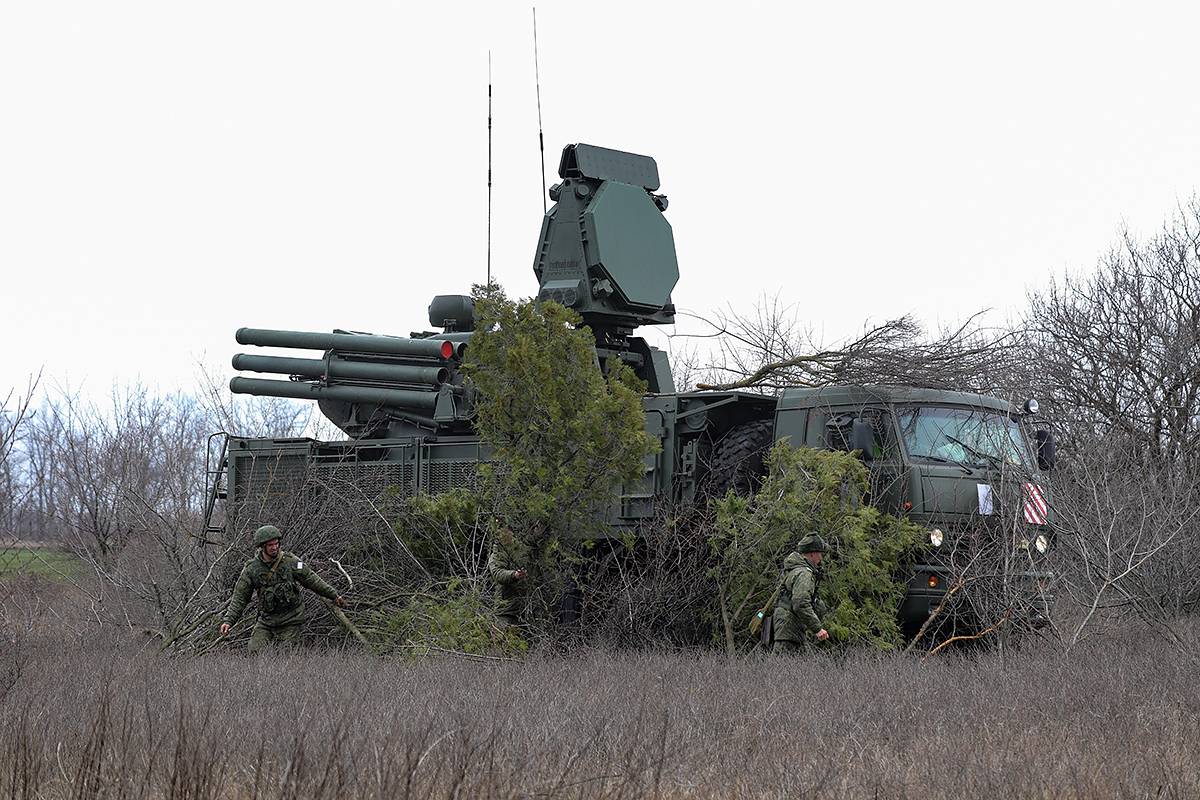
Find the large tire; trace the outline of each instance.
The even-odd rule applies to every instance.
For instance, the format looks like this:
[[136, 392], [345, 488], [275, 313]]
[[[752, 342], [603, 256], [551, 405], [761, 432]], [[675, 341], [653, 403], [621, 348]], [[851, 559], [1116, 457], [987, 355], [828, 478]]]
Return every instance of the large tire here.
[[731, 490], [743, 496], [753, 493], [761, 484], [766, 472], [766, 455], [773, 442], [774, 422], [771, 418], [741, 424], [732, 428], [713, 446], [707, 485], [707, 494], [714, 499], [723, 497]]

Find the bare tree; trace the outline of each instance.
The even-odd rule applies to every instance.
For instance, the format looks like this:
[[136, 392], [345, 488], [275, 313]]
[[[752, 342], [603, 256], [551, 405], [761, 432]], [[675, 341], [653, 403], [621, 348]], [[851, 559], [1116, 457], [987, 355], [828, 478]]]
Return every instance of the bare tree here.
[[[101, 407], [78, 393], [60, 390], [43, 401], [24, 441], [25, 481], [29, 486], [24, 515], [35, 522], [43, 540], [53, 537], [69, 546], [101, 580], [75, 584], [97, 605], [102, 604], [113, 586], [121, 590], [114, 597], [147, 603], [162, 616], [178, 596], [189, 591], [193, 572], [206, 558], [194, 545], [203, 498], [203, 449], [207, 422], [196, 401], [187, 395], [154, 395], [136, 386], [113, 393], [110, 406]], [[119, 603], [129, 625], [145, 606], [131, 608]]]
[[9, 390], [0, 404], [0, 573], [12, 562], [21, 556], [12, 548], [22, 539], [21, 518], [31, 487], [26, 477], [25, 455], [23, 447], [28, 431], [28, 425], [33, 412], [33, 402], [40, 379], [40, 375], [29, 379], [23, 392], [14, 388]]
[[16, 532], [18, 512], [29, 486], [22, 478], [22, 466], [19, 462], [23, 459], [22, 445], [33, 410], [32, 405], [40, 379], [40, 375], [30, 378], [24, 391], [19, 393], [15, 388], [9, 390], [0, 404], [0, 531], [10, 536]]
[[1035, 357], [1045, 377], [1044, 391], [1069, 443], [1119, 431], [1141, 460], [1181, 477], [1194, 475], [1200, 458], [1200, 200], [1194, 200], [1151, 239], [1142, 243], [1126, 230], [1119, 244], [1103, 257], [1094, 273], [1067, 279], [1031, 297], [1027, 324]]
[[1068, 532], [1066, 539], [1077, 558], [1069, 575], [1090, 619], [1112, 604], [1138, 612], [1153, 625], [1195, 608], [1200, 601], [1200, 569], [1194, 556], [1200, 541], [1200, 522], [1194, 512], [1200, 500], [1200, 200], [1194, 199], [1171, 218], [1159, 233], [1143, 242], [1127, 231], [1090, 274], [1070, 277], [1030, 297], [1025, 346], [1028, 361], [1037, 365], [1038, 390], [1057, 429], [1063, 454], [1055, 501]]
[[[202, 364], [198, 364], [199, 387], [198, 402], [204, 412], [211, 432], [223, 431], [233, 435], [275, 437], [282, 438], [300, 436], [315, 422], [320, 425], [321, 416], [313, 414], [314, 404], [270, 397], [238, 397], [230, 392], [223, 376]], [[320, 429], [319, 433], [331, 433], [327, 426]]]

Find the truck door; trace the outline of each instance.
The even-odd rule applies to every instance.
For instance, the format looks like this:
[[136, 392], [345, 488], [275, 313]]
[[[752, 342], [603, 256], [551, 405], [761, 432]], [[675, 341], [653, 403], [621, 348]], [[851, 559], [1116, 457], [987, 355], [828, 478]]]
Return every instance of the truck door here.
[[870, 503], [883, 512], [900, 515], [903, 511], [902, 505], [908, 498], [907, 472], [904, 466], [899, 441], [896, 434], [893, 414], [886, 411], [870, 409], [864, 412], [864, 418], [871, 423], [876, 445], [874, 457], [868, 464], [870, 471]]

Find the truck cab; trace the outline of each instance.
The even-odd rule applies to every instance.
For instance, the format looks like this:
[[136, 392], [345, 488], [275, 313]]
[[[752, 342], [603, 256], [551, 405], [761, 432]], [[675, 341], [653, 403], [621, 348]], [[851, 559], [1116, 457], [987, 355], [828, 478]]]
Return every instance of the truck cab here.
[[1043, 625], [1049, 601], [1048, 586], [1051, 575], [1044, 561], [1053, 541], [1053, 519], [1046, 473], [1054, 464], [1053, 439], [1033, 422], [1032, 403], [1021, 409], [1002, 399], [980, 394], [897, 386], [838, 386], [785, 390], [776, 406], [775, 437], [798, 446], [859, 452], [870, 470], [870, 504], [882, 511], [906, 518], [928, 530], [929, 542], [912, 574], [901, 615], [906, 632], [915, 633], [940, 607], [956, 581], [989, 581], [1020, 601], [1027, 623]]

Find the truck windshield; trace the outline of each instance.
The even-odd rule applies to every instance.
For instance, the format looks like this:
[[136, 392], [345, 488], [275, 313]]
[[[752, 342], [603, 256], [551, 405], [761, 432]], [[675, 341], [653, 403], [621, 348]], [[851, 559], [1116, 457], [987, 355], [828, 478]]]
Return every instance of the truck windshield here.
[[997, 468], [1003, 465], [1026, 467], [1028, 463], [1028, 453], [1023, 432], [1018, 423], [1002, 413], [975, 409], [940, 407], [921, 407], [902, 410], [897, 414], [903, 441], [910, 457], [935, 461], [947, 461], [965, 465]]

